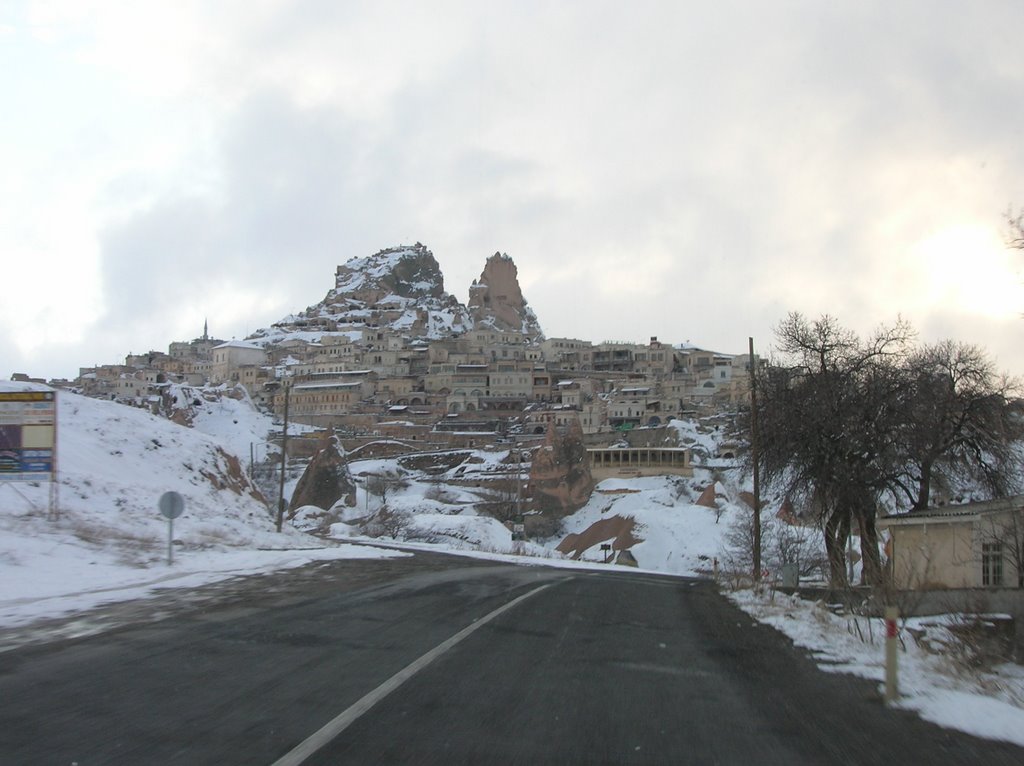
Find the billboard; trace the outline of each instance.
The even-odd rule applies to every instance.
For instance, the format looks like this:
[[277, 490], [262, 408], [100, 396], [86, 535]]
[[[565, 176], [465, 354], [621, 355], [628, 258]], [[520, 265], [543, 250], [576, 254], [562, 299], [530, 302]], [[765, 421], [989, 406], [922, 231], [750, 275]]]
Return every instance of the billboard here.
[[52, 390], [9, 390], [0, 390], [0, 481], [48, 480], [52, 478], [55, 462], [56, 426], [56, 392]]

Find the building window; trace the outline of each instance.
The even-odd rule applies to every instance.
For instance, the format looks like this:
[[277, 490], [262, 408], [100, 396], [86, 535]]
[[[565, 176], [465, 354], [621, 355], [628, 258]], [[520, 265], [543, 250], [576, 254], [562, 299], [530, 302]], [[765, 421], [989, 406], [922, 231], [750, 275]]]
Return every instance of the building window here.
[[998, 542], [982, 543], [982, 586], [1001, 586], [1003, 583], [1003, 561], [1002, 544]]

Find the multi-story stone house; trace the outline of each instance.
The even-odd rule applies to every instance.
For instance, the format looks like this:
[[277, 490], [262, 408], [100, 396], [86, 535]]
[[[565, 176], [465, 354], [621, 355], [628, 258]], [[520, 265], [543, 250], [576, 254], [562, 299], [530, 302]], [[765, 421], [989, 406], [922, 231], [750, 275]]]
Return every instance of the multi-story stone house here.
[[212, 352], [211, 383], [215, 384], [226, 383], [243, 383], [252, 394], [252, 387], [260, 377], [265, 377], [266, 373], [260, 374], [260, 369], [267, 363], [267, 354], [262, 346], [253, 342], [232, 340], [215, 347]]
[[365, 351], [362, 356], [363, 365], [377, 373], [381, 377], [404, 377], [410, 374], [409, 354], [402, 350], [394, 350], [382, 348], [373, 348]]
[[138, 401], [157, 394], [157, 387], [158, 377], [162, 376], [155, 370], [139, 370], [120, 375], [117, 379], [111, 382], [109, 392], [112, 397], [124, 401], [133, 400]]
[[[528, 339], [519, 333], [487, 329], [471, 330], [465, 337], [471, 350], [499, 359], [520, 359], [525, 358], [525, 349], [528, 343]], [[493, 355], [491, 351], [498, 351], [497, 355]]]
[[353, 341], [349, 335], [323, 335], [317, 343], [309, 343], [304, 353], [297, 349], [293, 349], [292, 356], [307, 362], [333, 362], [343, 369], [353, 369], [362, 365], [362, 347]]
[[531, 400], [541, 402], [550, 402], [556, 399], [553, 375], [542, 365], [533, 365], [532, 370], [532, 377]]
[[151, 368], [160, 360], [168, 356], [161, 352], [152, 350], [144, 354], [133, 354], [129, 353], [126, 358], [125, 366], [136, 369], [140, 369]]
[[457, 368], [457, 364], [453, 363], [433, 363], [429, 365], [428, 371], [423, 377], [423, 387], [426, 392], [432, 394], [440, 394], [447, 395], [452, 390], [452, 380]]
[[447, 399], [447, 411], [452, 412], [474, 411], [481, 409], [481, 399], [486, 397], [489, 383], [489, 366], [485, 364], [459, 364], [451, 377], [451, 389]]
[[533, 400], [533, 364], [525, 362], [518, 364], [514, 362], [499, 362], [490, 366], [488, 378], [487, 393], [488, 397], [499, 399], [516, 399], [524, 403]]
[[650, 425], [661, 425], [667, 414], [674, 414], [673, 410], [666, 411], [660, 398], [649, 386], [638, 386], [618, 389], [608, 399], [608, 420], [610, 427], [622, 429]]
[[551, 404], [547, 405], [534, 405], [524, 412], [524, 429], [526, 433], [536, 435], [545, 433], [552, 422], [557, 427], [564, 430], [573, 422], [580, 420], [580, 411], [564, 405]]
[[[336, 425], [347, 415], [361, 403], [371, 398], [374, 390], [375, 380], [370, 374], [359, 377], [354, 375], [344, 378], [339, 378], [327, 381], [309, 380], [292, 383], [287, 394], [289, 401], [289, 417], [296, 422], [323, 427]], [[286, 395], [283, 388], [279, 388], [273, 398], [275, 415], [283, 416]]]
[[635, 344], [621, 342], [605, 341], [581, 352], [581, 370], [585, 371], [608, 372], [633, 372], [633, 357]]
[[582, 403], [578, 409], [579, 413], [579, 420], [584, 434], [594, 434], [610, 430], [609, 419], [609, 409], [607, 400], [601, 397], [594, 397], [593, 399]]
[[92, 368], [80, 368], [77, 383], [85, 395], [108, 398], [116, 394], [117, 382], [121, 376], [134, 373], [134, 369], [124, 365], [100, 365]]
[[590, 349], [592, 344], [588, 341], [565, 338], [551, 338], [543, 341], [539, 344], [544, 360], [549, 368], [570, 371], [580, 371], [582, 363], [581, 354], [586, 349]]
[[423, 404], [427, 399], [420, 380], [413, 376], [404, 377], [384, 377], [376, 379], [373, 394], [373, 400], [382, 405], [416, 405]]
[[[277, 365], [289, 359], [301, 362], [309, 362], [316, 358], [326, 350], [323, 344], [300, 338], [289, 338], [281, 342], [267, 347], [267, 364]], [[333, 336], [325, 336], [325, 341]]]
[[732, 376], [733, 356], [700, 349], [692, 348], [687, 351], [683, 364], [694, 378], [697, 384], [710, 379], [719, 382], [727, 380]]
[[684, 411], [692, 407], [693, 403], [693, 392], [695, 381], [694, 377], [687, 372], [674, 374], [657, 382], [657, 388], [662, 399], [665, 403], [666, 408]]
[[601, 384], [592, 378], [580, 377], [579, 378], [563, 379], [558, 381], [555, 387], [557, 401], [567, 406], [577, 409], [582, 409], [583, 405], [594, 400], [601, 391]]
[[651, 337], [649, 345], [645, 347], [641, 346], [635, 347], [633, 351], [633, 364], [632, 371], [639, 373], [656, 380], [668, 377], [681, 368], [681, 355], [669, 344], [665, 344], [658, 341], [657, 337]]

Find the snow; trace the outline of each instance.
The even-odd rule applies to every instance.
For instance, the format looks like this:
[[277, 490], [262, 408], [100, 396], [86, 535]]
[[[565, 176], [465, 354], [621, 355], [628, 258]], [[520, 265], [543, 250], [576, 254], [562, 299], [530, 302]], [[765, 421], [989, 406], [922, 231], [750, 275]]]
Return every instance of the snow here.
[[[750, 512], [738, 497], [746, 488], [738, 479], [697, 468], [693, 478], [665, 476], [601, 482], [583, 509], [565, 518], [562, 532], [546, 540], [516, 541], [507, 527], [476, 508], [487, 495], [479, 486], [487, 477], [516, 470], [504, 463], [509, 451], [458, 449], [436, 454], [433, 475], [405, 469], [401, 459], [350, 460], [350, 470], [357, 481], [374, 474], [398, 475], [403, 481], [387, 493], [389, 510], [409, 517], [397, 540], [363, 537], [361, 523], [382, 502], [359, 486], [355, 508], [339, 508], [328, 539], [310, 536], [296, 527], [315, 525], [305, 512], [278, 534], [266, 505], [253, 493], [236, 457], [247, 457], [249, 444], [264, 442], [271, 422], [246, 399], [177, 386], [170, 393], [192, 411], [192, 429], [128, 406], [59, 393], [60, 516], [49, 518], [47, 483], [0, 484], [0, 627], [22, 626], [43, 618], [73, 615], [104, 603], [149, 597], [162, 588], [193, 587], [218, 580], [302, 565], [315, 560], [409, 555], [408, 550], [438, 550], [519, 564], [609, 570], [596, 540], [577, 562], [554, 550], [567, 533], [582, 533], [599, 520], [617, 516], [634, 521], [633, 535], [641, 541], [631, 548], [640, 568], [614, 567], [618, 572], [654, 572], [683, 576], [706, 575], [716, 558], [724, 560], [725, 537], [730, 525]], [[983, 673], [957, 670], [948, 656], [929, 654], [908, 637], [901, 655], [901, 705], [940, 725], [1024, 745], [1024, 669], [1004, 665]], [[781, 594], [761, 595], [741, 590], [730, 597], [753, 617], [779, 629], [812, 652], [826, 671], [851, 673], [882, 682], [882, 624], [861, 618], [859, 634], [876, 637], [874, 643], [858, 640], [849, 620], [819, 605]], [[174, 564], [166, 563], [168, 523], [157, 511], [158, 497], [171, 488], [185, 496], [186, 513], [174, 522]], [[718, 453], [720, 435], [702, 426], [672, 421], [683, 441], [709, 457]], [[717, 510], [695, 504], [701, 490], [717, 480]], [[31, 384], [0, 382], [0, 390], [26, 390]], [[944, 630], [940, 620], [928, 617], [929, 631]], [[910, 628], [925, 629], [925, 619], [909, 620]]]
[[[947, 654], [930, 654], [919, 646], [905, 628], [902, 634], [906, 648], [898, 653], [900, 708], [915, 711], [925, 720], [981, 737], [1002, 740], [1024, 747], [1024, 669], [1013, 665], [998, 666], [989, 671], [968, 671], [957, 667]], [[834, 614], [823, 605], [780, 593], [758, 595], [748, 590], [729, 594], [732, 600], [754, 618], [777, 629], [791, 638], [796, 645], [810, 650], [823, 671], [848, 673], [879, 682], [879, 694], [884, 690], [884, 622], [880, 619], [857, 618], [859, 625], [853, 625], [853, 617]], [[934, 617], [908, 619], [907, 627], [913, 629], [942, 621]]]
[[243, 387], [232, 389], [223, 386], [212, 390], [176, 384], [172, 384], [167, 391], [175, 409], [188, 409], [191, 413], [191, 424], [194, 429], [213, 438], [231, 454], [243, 459], [243, 463], [247, 464], [251, 451], [251, 445], [256, 448], [258, 459], [265, 456], [267, 449], [267, 436], [274, 424], [271, 415], [258, 412]]
[[0, 393], [35, 392], [49, 392], [54, 390], [51, 387], [43, 384], [28, 382], [0, 380]]
[[[726, 518], [716, 520], [716, 511], [692, 503], [696, 490], [685, 478], [661, 476], [626, 480], [611, 479], [600, 482], [590, 500], [584, 508], [566, 519], [565, 533], [581, 533], [600, 519], [615, 516], [634, 520], [636, 524], [633, 535], [644, 540], [630, 549], [640, 566], [654, 571], [693, 576], [699, 576], [709, 571], [722, 546], [722, 536], [728, 525]], [[583, 557], [600, 561], [603, 554], [595, 543]], [[739, 512], [739, 505], [732, 504], [733, 512]], [[699, 478], [695, 484], [704, 483]]]
[[263, 350], [264, 346], [262, 344], [246, 340], [235, 340], [233, 339], [215, 347], [215, 350], [229, 348], [234, 348], [256, 350]]
[[[267, 507], [252, 490], [233, 453], [226, 413], [237, 415], [242, 429], [234, 438], [248, 440], [246, 429], [258, 430], [259, 417], [224, 398], [200, 421], [210, 434], [183, 426], [132, 407], [60, 392], [58, 409], [59, 515], [49, 515], [49, 482], [0, 483], [0, 627], [18, 626], [39, 618], [65, 615], [103, 603], [139, 597], [158, 587], [196, 583], [302, 564], [318, 558], [389, 556], [395, 552], [326, 543], [289, 527], [277, 534]], [[168, 523], [157, 510], [159, 497], [167, 490], [177, 490], [185, 499], [185, 513], [174, 522], [174, 564], [167, 565]]]

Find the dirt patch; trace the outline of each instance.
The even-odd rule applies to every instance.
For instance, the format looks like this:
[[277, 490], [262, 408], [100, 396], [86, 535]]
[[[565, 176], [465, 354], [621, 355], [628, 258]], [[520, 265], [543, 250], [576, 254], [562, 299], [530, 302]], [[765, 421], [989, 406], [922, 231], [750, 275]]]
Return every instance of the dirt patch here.
[[584, 551], [607, 540], [612, 539], [612, 550], [626, 550], [643, 541], [633, 535], [636, 521], [616, 515], [596, 522], [580, 534], [568, 534], [557, 547], [558, 551], [567, 554], [571, 554], [574, 559], [579, 559]]
[[705, 488], [696, 502], [697, 505], [713, 509], [717, 508], [716, 497], [716, 484], [713, 483]]

